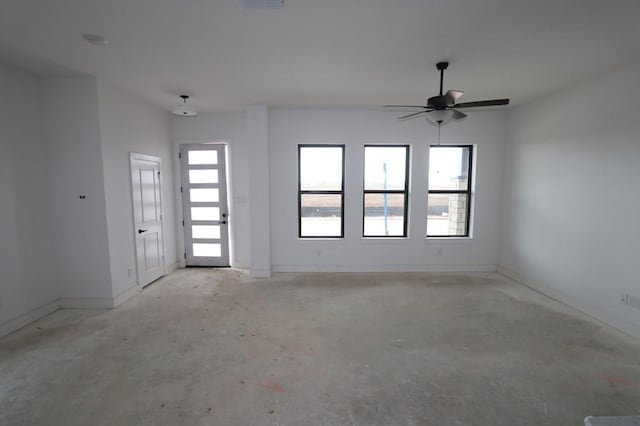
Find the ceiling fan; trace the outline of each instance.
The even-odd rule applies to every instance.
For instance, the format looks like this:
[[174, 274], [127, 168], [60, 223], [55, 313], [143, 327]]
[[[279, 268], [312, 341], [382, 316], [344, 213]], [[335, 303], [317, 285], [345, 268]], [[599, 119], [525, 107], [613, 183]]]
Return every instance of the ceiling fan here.
[[468, 116], [458, 109], [508, 105], [510, 99], [498, 99], [458, 103], [464, 92], [457, 90], [449, 90], [443, 95], [443, 87], [444, 71], [448, 68], [449, 62], [438, 62], [435, 67], [440, 71], [440, 94], [429, 98], [426, 105], [422, 106], [408, 105], [387, 105], [383, 107], [385, 111], [417, 111], [410, 114], [399, 117], [398, 120], [406, 120], [425, 116], [431, 123], [439, 126], [446, 123], [451, 120], [461, 120]]

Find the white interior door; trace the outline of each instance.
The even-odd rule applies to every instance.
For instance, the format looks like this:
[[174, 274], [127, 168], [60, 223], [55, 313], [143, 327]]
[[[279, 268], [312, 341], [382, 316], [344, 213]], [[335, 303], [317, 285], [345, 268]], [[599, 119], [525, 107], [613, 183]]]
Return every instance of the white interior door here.
[[184, 236], [185, 242], [185, 257], [187, 266], [216, 266], [221, 267], [230, 266], [229, 257], [228, 208], [227, 193], [225, 144], [202, 144], [200, 145], [181, 145], [180, 153], [181, 167]]
[[143, 287], [160, 277], [164, 274], [164, 245], [162, 219], [162, 215], [160, 167], [160, 158], [143, 154], [131, 153], [130, 159], [131, 163], [135, 245], [136, 251], [138, 284]]

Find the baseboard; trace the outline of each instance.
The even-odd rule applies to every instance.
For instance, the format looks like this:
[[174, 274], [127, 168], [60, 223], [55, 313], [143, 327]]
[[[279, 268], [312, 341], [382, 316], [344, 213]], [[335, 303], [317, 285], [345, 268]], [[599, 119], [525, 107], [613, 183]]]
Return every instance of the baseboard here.
[[[134, 296], [139, 293], [139, 287], [135, 285], [111, 298], [60, 298], [52, 302], [48, 303], [0, 324], [0, 337], [4, 336], [13, 332], [36, 320], [49, 314], [59, 309], [111, 309], [115, 308]], [[177, 261], [167, 267], [167, 275], [177, 269]]]
[[167, 275], [178, 269], [178, 262], [173, 262], [165, 267], [165, 275]]
[[106, 298], [60, 298], [60, 309], [110, 309], [114, 308], [114, 298], [104, 297]]
[[396, 264], [392, 265], [346, 265], [342, 264], [338, 265], [286, 265], [281, 264], [272, 266], [273, 272], [497, 272], [497, 265], [493, 264], [485, 265], [437, 265], [411, 264], [401, 265]]
[[37, 320], [59, 309], [60, 305], [59, 299], [51, 302], [47, 303], [7, 321], [1, 324], [0, 325], [0, 337], [5, 336]]
[[270, 278], [271, 276], [271, 272], [273, 272], [269, 269], [250, 269], [249, 273], [250, 277], [255, 278]]
[[602, 310], [590, 304], [584, 302], [567, 293], [561, 291], [551, 285], [534, 280], [508, 268], [503, 266], [498, 266], [498, 273], [503, 275], [522, 285], [540, 293], [584, 314], [592, 318], [597, 321], [635, 338], [640, 339], [640, 328], [636, 325]]
[[112, 306], [113, 308], [117, 307], [140, 292], [139, 286], [136, 284], [130, 288], [120, 293], [113, 298]]

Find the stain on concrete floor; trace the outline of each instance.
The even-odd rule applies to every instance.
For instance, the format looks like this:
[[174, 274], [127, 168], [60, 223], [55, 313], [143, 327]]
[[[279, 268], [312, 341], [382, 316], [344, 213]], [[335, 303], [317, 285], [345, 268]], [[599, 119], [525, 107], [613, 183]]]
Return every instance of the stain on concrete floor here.
[[640, 415], [640, 347], [637, 342], [591, 320], [562, 305], [495, 274], [364, 273], [308, 274], [280, 274], [271, 279], [250, 279], [238, 271], [226, 269], [190, 269], [178, 271], [158, 281], [114, 311], [61, 310], [0, 340], [0, 424], [17, 425], [530, 425], [581, 425], [587, 415]]

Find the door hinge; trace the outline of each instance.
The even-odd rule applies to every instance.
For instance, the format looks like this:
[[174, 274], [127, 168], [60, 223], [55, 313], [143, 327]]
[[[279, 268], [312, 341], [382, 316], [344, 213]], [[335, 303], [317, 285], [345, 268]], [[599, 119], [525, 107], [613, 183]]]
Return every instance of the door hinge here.
[[184, 259], [186, 259], [187, 258], [186, 251], [184, 254]]
[[184, 228], [184, 220], [182, 220], [182, 225]]
[[180, 151], [178, 154], [178, 158], [181, 159], [181, 154]]
[[159, 177], [161, 172], [159, 171], [158, 171], [157, 174]]
[[182, 185], [180, 188], [180, 192], [183, 193], [183, 188]]

